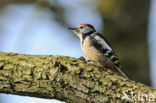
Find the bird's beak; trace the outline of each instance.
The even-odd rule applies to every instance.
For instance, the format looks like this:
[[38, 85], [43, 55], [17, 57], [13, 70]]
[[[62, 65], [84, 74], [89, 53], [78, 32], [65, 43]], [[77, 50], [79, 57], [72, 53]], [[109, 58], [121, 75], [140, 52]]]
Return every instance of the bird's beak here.
[[72, 30], [76, 30], [76, 28], [68, 27], [68, 29]]

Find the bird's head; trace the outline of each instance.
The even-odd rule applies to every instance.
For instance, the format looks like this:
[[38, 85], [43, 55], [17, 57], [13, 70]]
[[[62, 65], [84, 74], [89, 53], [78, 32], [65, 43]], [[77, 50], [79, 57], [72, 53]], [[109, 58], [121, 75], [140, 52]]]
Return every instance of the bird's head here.
[[69, 27], [69, 29], [73, 30], [76, 35], [80, 38], [82, 38], [83, 35], [86, 35], [94, 33], [95, 31], [94, 27], [90, 24], [81, 24], [75, 27]]

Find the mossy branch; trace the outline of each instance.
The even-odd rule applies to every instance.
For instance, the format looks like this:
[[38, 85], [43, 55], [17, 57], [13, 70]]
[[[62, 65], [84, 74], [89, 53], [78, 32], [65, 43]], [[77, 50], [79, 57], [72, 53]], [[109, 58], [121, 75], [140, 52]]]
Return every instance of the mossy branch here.
[[[143, 100], [138, 98], [138, 94], [141, 95], [147, 95], [148, 100], [152, 100], [150, 96], [155, 96], [154, 101], [156, 98], [156, 90], [143, 84], [124, 78], [115, 74], [108, 70], [100, 68], [91, 64], [87, 64], [83, 58], [78, 59], [64, 56], [36, 55], [29, 55], [10, 53], [6, 53], [0, 52], [0, 93], [6, 93], [19, 95], [26, 96], [38, 97], [42, 98], [57, 99], [63, 101], [69, 102], [84, 103], [93, 102], [98, 103], [120, 101], [118, 102], [125, 101], [129, 101], [134, 102], [134, 96], [131, 100], [132, 92], [135, 97], [136, 101]], [[125, 99], [125, 93], [129, 97]], [[144, 100], [146, 99], [144, 96]]]

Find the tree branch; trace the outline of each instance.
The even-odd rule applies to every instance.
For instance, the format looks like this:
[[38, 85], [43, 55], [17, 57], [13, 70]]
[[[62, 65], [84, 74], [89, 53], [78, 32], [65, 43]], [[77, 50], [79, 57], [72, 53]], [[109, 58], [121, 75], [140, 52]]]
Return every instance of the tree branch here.
[[[10, 53], [6, 53], [0, 52], [0, 93], [6, 93], [20, 95], [24, 96], [28, 96], [44, 98], [57, 99], [62, 101], [71, 102], [83, 103], [90, 102], [101, 103], [99, 102], [128, 101], [134, 101], [134, 96], [131, 100], [132, 92], [138, 102], [142, 100], [137, 97], [140, 95], [142, 96], [142, 94], [147, 95], [148, 101], [151, 96], [155, 96], [154, 101], [156, 98], [156, 90], [143, 84], [121, 77], [115, 74], [108, 70], [104, 69], [98, 67], [93, 65], [87, 64], [83, 58], [78, 59], [69, 57], [61, 56], [51, 56], [47, 55], [43, 56], [39, 55], [29, 55]], [[127, 95], [129, 99], [123, 98]]]

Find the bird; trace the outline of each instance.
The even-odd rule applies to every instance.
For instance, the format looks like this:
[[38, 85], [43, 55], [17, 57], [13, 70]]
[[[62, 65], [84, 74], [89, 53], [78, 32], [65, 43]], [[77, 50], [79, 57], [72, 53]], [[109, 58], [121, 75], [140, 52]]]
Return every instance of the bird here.
[[75, 27], [69, 27], [67, 28], [71, 30], [80, 38], [80, 42], [82, 50], [85, 55], [88, 59], [89, 62], [94, 64], [100, 67], [109, 69], [117, 74], [126, 78], [128, 78], [124, 71], [123, 72], [123, 67], [121, 65], [117, 56], [112, 48], [106, 39], [103, 35], [97, 32], [96, 31], [93, 25], [86, 23], [82, 24], [81, 24]]

